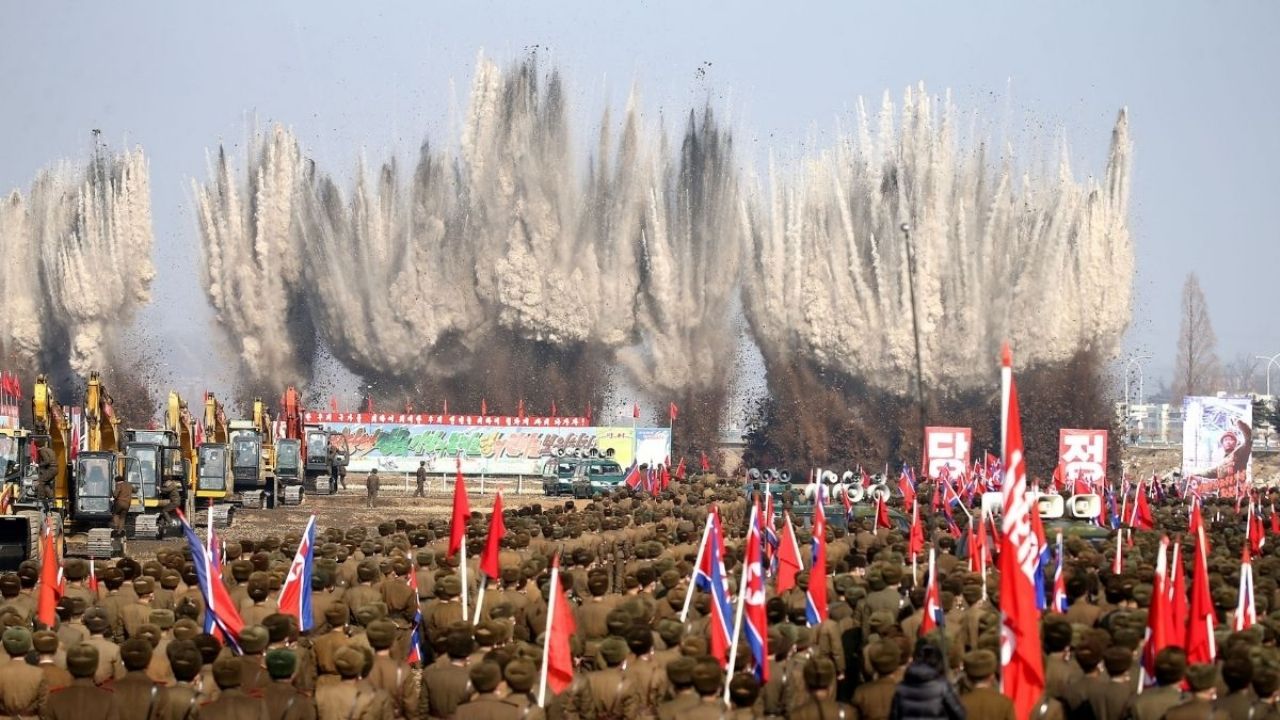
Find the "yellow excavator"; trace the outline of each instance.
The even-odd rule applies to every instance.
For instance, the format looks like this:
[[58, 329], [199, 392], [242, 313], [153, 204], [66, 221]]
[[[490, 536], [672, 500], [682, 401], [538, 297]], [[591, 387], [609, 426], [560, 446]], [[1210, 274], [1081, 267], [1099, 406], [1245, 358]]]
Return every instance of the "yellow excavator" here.
[[196, 446], [197, 459], [195, 481], [195, 494], [197, 507], [206, 506], [213, 515], [215, 525], [225, 527], [231, 524], [233, 507], [229, 502], [232, 497], [234, 485], [232, 472], [229, 428], [223, 407], [214, 394], [206, 391], [204, 401], [204, 436]]
[[132, 517], [131, 536], [159, 539], [180, 529], [177, 518], [168, 512], [172, 489], [177, 492], [177, 508], [184, 508], [190, 489], [194, 487], [194, 430], [187, 405], [177, 393], [170, 391], [165, 409], [165, 420], [163, 428], [142, 430], [132, 429], [126, 431], [125, 456], [136, 464], [141, 480], [138, 495], [142, 500], [143, 512]]
[[[54, 476], [51, 509], [62, 511], [69, 507], [70, 498], [69, 471], [68, 423], [46, 375], [42, 374], [37, 376], [32, 395], [33, 425], [32, 439], [38, 445], [52, 451], [54, 462], [52, 470]], [[34, 508], [39, 507], [34, 476], [22, 483], [18, 506]]]
[[273, 425], [269, 411], [261, 398], [255, 398], [253, 405], [252, 420], [237, 420], [230, 423], [231, 464], [233, 477], [233, 501], [247, 507], [273, 508], [280, 491], [275, 471], [275, 442]]
[[89, 374], [85, 395], [84, 416], [86, 449], [77, 453], [73, 465], [69, 519], [73, 529], [86, 529], [88, 537], [88, 554], [92, 557], [110, 557], [124, 549], [109, 527], [115, 477], [122, 477], [133, 486], [133, 499], [128, 518], [130, 528], [135, 527], [137, 517], [144, 512], [147, 495], [156, 495], [155, 483], [146, 484], [140, 461], [123, 453], [119, 418], [115, 415], [111, 398], [97, 370]]

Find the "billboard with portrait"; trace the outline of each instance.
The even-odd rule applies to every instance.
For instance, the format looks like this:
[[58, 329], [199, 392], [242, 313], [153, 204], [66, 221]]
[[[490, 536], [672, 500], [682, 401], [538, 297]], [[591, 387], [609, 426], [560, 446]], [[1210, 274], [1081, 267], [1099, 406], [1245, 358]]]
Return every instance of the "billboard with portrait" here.
[[1203, 495], [1234, 497], [1248, 488], [1251, 482], [1252, 448], [1252, 401], [1247, 397], [1209, 397], [1189, 396], [1183, 400], [1183, 476], [1188, 488]]

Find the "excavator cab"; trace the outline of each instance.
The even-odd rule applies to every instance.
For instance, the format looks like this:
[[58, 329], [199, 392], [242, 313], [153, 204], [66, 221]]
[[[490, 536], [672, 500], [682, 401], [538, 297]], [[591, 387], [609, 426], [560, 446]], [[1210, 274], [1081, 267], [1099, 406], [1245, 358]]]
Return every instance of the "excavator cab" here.
[[[196, 492], [198, 498], [218, 499], [226, 497], [233, 484], [230, 446], [224, 443], [203, 443], [198, 447], [197, 458]], [[214, 524], [220, 527], [230, 526], [233, 505], [223, 503], [210, 505], [210, 512], [214, 512]]]
[[[110, 521], [112, 500], [117, 467], [117, 455], [109, 452], [81, 452], [75, 460], [73, 473], [75, 488], [72, 498], [71, 519], [79, 523], [103, 524]], [[135, 480], [141, 481], [135, 472]]]
[[275, 448], [275, 476], [278, 482], [280, 490], [280, 499], [284, 505], [301, 505], [303, 494], [303, 478], [304, 466], [301, 441], [291, 438], [276, 439]]

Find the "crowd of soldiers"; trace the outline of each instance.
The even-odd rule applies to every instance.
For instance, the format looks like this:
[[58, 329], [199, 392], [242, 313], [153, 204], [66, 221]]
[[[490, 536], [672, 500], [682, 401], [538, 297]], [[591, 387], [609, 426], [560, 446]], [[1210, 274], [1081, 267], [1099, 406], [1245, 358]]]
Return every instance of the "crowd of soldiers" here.
[[[477, 565], [490, 519], [474, 512], [469, 525], [466, 573], [448, 552], [449, 520], [389, 521], [372, 528], [328, 528], [317, 534], [307, 630], [277, 606], [299, 535], [227, 542], [223, 580], [245, 626], [235, 641], [206, 630], [205, 601], [188, 550], [177, 544], [145, 561], [127, 557], [89, 567], [85, 560], [67, 559], [55, 623], [37, 621], [40, 567], [36, 560], [0, 577], [0, 644], [12, 661], [0, 675], [0, 717], [142, 720], [213, 718], [296, 720], [539, 718], [862, 718], [1014, 718], [1013, 705], [999, 690], [999, 578], [974, 572], [940, 518], [929, 518], [927, 537], [936, 549], [943, 624], [922, 636], [925, 582], [906, 557], [907, 529], [875, 530], [861, 520], [831, 523], [827, 537], [828, 619], [812, 627], [806, 620], [807, 571], [783, 594], [768, 592], [768, 674], [761, 683], [745, 643], [728, 670], [710, 656], [710, 595], [696, 590], [686, 618], [680, 619], [709, 507], [715, 503], [725, 529], [725, 567], [731, 579], [741, 572], [749, 505], [740, 484], [706, 479], [676, 484], [657, 498], [618, 496], [561, 505], [530, 505], [507, 511], [498, 578], [484, 578]], [[1046, 688], [1033, 716], [1092, 720], [1220, 718], [1255, 720], [1279, 717], [1280, 555], [1269, 542], [1254, 563], [1259, 624], [1244, 632], [1231, 632], [1244, 521], [1228, 504], [1206, 507], [1212, 551], [1208, 559], [1217, 617], [1217, 663], [1189, 666], [1181, 648], [1165, 648], [1154, 659], [1154, 685], [1144, 686], [1139, 667], [1159, 534], [1135, 533], [1119, 575], [1110, 571], [1115, 542], [1066, 542], [1068, 610], [1041, 619]], [[551, 559], [556, 554], [577, 630], [571, 641], [576, 670], [568, 687], [538, 703]], [[1170, 500], [1156, 505], [1158, 528], [1175, 534], [1186, 530], [1186, 505]], [[797, 527], [802, 558], [813, 538]], [[477, 610], [481, 581], [488, 583]]]

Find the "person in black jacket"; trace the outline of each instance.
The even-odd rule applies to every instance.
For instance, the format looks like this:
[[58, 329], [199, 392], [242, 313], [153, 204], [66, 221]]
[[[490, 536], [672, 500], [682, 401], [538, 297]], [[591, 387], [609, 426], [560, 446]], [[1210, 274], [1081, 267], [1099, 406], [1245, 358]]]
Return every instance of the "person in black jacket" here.
[[898, 686], [893, 697], [890, 714], [891, 720], [965, 720], [966, 712], [958, 696], [945, 675], [945, 658], [941, 650], [931, 642], [922, 640], [916, 644], [912, 662], [905, 671], [902, 681]]

